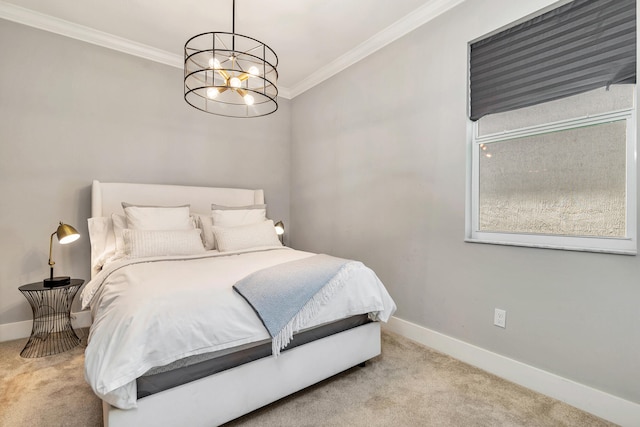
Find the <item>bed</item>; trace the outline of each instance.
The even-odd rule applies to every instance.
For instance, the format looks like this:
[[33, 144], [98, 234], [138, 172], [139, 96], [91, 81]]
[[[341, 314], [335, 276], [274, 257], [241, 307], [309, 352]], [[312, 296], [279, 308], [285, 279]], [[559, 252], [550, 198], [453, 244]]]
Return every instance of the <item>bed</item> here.
[[[263, 190], [121, 183], [92, 182], [92, 216], [89, 220], [92, 280], [84, 287], [81, 296], [83, 307], [90, 308], [93, 320], [85, 353], [85, 377], [102, 401], [105, 427], [152, 425], [217, 426], [380, 355], [380, 321], [388, 321], [396, 306], [373, 271], [358, 262], [295, 250], [281, 245], [266, 212]], [[301, 282], [303, 277], [310, 282], [298, 288], [314, 297], [290, 293], [288, 287], [279, 299], [287, 302], [284, 307], [274, 306], [272, 290], [290, 285], [286, 282]], [[286, 324], [269, 316], [282, 317], [286, 311], [298, 313]], [[299, 298], [301, 307], [293, 308]]]

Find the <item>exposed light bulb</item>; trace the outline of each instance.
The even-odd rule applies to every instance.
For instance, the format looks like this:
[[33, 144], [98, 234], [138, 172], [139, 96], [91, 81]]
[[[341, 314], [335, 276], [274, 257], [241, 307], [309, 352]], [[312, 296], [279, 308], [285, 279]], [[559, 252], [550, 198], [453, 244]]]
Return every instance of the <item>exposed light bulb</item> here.
[[232, 77], [229, 81], [229, 85], [233, 88], [240, 88], [241, 86], [241, 80], [237, 77]]
[[260, 74], [259, 69], [255, 66], [251, 66], [248, 71], [250, 75], [254, 76], [258, 76]]
[[213, 57], [209, 59], [209, 68], [215, 69], [219, 69], [221, 65], [218, 59], [214, 57]]
[[247, 94], [243, 97], [246, 105], [250, 105], [249, 106], [254, 104], [254, 97], [251, 95]]
[[208, 88], [206, 92], [207, 97], [210, 99], [214, 99], [218, 96], [219, 92], [216, 88]]

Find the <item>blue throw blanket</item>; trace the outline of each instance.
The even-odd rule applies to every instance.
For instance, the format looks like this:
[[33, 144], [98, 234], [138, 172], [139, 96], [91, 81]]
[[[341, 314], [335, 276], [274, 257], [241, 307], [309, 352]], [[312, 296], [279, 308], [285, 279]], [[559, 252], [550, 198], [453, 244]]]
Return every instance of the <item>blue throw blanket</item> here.
[[236, 283], [233, 287], [253, 308], [265, 326], [272, 338], [272, 352], [275, 357], [289, 344], [295, 332], [302, 328], [318, 311], [344, 282], [344, 277], [347, 273], [347, 266], [360, 263], [321, 254], [263, 269], [253, 273]]

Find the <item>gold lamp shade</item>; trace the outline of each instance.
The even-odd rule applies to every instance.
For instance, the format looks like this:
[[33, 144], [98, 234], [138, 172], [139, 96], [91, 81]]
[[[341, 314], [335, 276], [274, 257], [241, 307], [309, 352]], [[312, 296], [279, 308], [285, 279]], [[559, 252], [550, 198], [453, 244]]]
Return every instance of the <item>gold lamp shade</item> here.
[[67, 244], [79, 239], [80, 235], [76, 229], [70, 225], [60, 222], [60, 223], [55, 233], [57, 237], [60, 244]]
[[45, 286], [52, 287], [65, 285], [70, 283], [70, 276], [64, 276], [54, 277], [53, 272], [55, 263], [52, 258], [52, 247], [54, 234], [56, 236], [60, 244], [66, 244], [71, 243], [79, 239], [80, 235], [76, 229], [70, 225], [60, 222], [56, 230], [51, 234], [50, 239], [49, 261], [50, 271], [50, 277], [43, 280]]

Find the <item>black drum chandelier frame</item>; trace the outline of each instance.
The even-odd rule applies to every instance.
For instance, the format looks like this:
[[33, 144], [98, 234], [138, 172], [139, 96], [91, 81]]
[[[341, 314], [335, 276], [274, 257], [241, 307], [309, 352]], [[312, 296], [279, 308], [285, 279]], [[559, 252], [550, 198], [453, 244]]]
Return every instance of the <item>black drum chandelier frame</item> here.
[[187, 41], [184, 48], [184, 97], [187, 103], [202, 111], [220, 116], [244, 118], [265, 116], [276, 111], [278, 107], [277, 70], [278, 58], [274, 51], [267, 45], [251, 37], [235, 33], [235, 0], [233, 0], [233, 21], [232, 32], [209, 32], [196, 35]]

